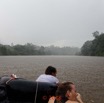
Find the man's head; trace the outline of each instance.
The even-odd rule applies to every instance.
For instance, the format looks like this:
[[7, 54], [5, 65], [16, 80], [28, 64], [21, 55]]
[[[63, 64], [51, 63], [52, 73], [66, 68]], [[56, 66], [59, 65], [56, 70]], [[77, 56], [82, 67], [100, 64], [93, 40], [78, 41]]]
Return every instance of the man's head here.
[[69, 100], [75, 101], [77, 99], [77, 95], [76, 88], [74, 84], [70, 84], [71, 89], [68, 90], [66, 94], [66, 96], [67, 96]]
[[45, 74], [48, 75], [56, 76], [57, 71], [55, 67], [49, 66], [48, 66], [45, 71]]
[[59, 97], [61, 98], [61, 101], [67, 101], [68, 99], [71, 100], [76, 100], [76, 96], [77, 96], [75, 85], [71, 82], [65, 82], [61, 84], [60, 84], [57, 89], [56, 93], [56, 97], [60, 98]]

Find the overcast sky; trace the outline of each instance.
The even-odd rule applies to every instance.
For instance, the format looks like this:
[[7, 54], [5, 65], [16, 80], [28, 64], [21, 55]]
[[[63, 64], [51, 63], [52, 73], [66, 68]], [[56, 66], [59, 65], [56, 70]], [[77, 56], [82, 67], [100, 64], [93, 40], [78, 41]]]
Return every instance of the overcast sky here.
[[85, 41], [94, 39], [92, 35], [94, 31], [104, 32], [104, 0], [0, 0], [0, 43], [3, 44], [9, 44], [13, 43], [14, 45], [17, 44], [21, 44], [32, 43], [36, 45], [40, 45], [47, 46], [51, 45], [60, 46], [68, 46], [81, 47], [84, 43]]

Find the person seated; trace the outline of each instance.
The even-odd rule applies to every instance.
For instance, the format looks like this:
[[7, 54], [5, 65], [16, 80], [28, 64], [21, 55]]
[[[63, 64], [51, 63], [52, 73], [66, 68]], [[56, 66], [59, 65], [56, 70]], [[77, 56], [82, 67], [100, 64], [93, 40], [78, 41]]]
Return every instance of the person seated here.
[[36, 80], [38, 82], [45, 82], [54, 83], [58, 84], [59, 82], [59, 81], [56, 77], [57, 71], [55, 67], [49, 66], [48, 66], [45, 71], [45, 74], [41, 74]]
[[49, 103], [83, 103], [82, 98], [81, 100], [81, 96], [78, 92], [77, 94], [75, 86], [72, 82], [65, 82], [61, 84], [60, 84], [57, 89], [56, 92], [56, 93], [55, 97], [51, 97], [48, 102]]

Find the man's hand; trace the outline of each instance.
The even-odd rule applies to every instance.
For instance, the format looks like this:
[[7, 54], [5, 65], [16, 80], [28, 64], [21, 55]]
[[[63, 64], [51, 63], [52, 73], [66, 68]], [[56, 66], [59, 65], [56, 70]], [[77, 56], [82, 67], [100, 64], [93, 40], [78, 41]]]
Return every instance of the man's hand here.
[[82, 98], [81, 100], [81, 96], [78, 92], [77, 94], [77, 100], [79, 103], [83, 103]]

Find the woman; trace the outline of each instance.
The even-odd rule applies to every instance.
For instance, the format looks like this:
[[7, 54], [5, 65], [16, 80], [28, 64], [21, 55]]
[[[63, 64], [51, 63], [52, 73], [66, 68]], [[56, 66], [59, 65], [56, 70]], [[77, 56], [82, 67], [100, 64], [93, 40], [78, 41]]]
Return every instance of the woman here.
[[49, 103], [83, 103], [83, 100], [82, 102], [80, 94], [76, 92], [76, 90], [75, 85], [71, 82], [65, 82], [61, 84], [60, 84], [58, 88], [57, 89], [56, 93], [56, 97], [51, 97], [48, 102]]

